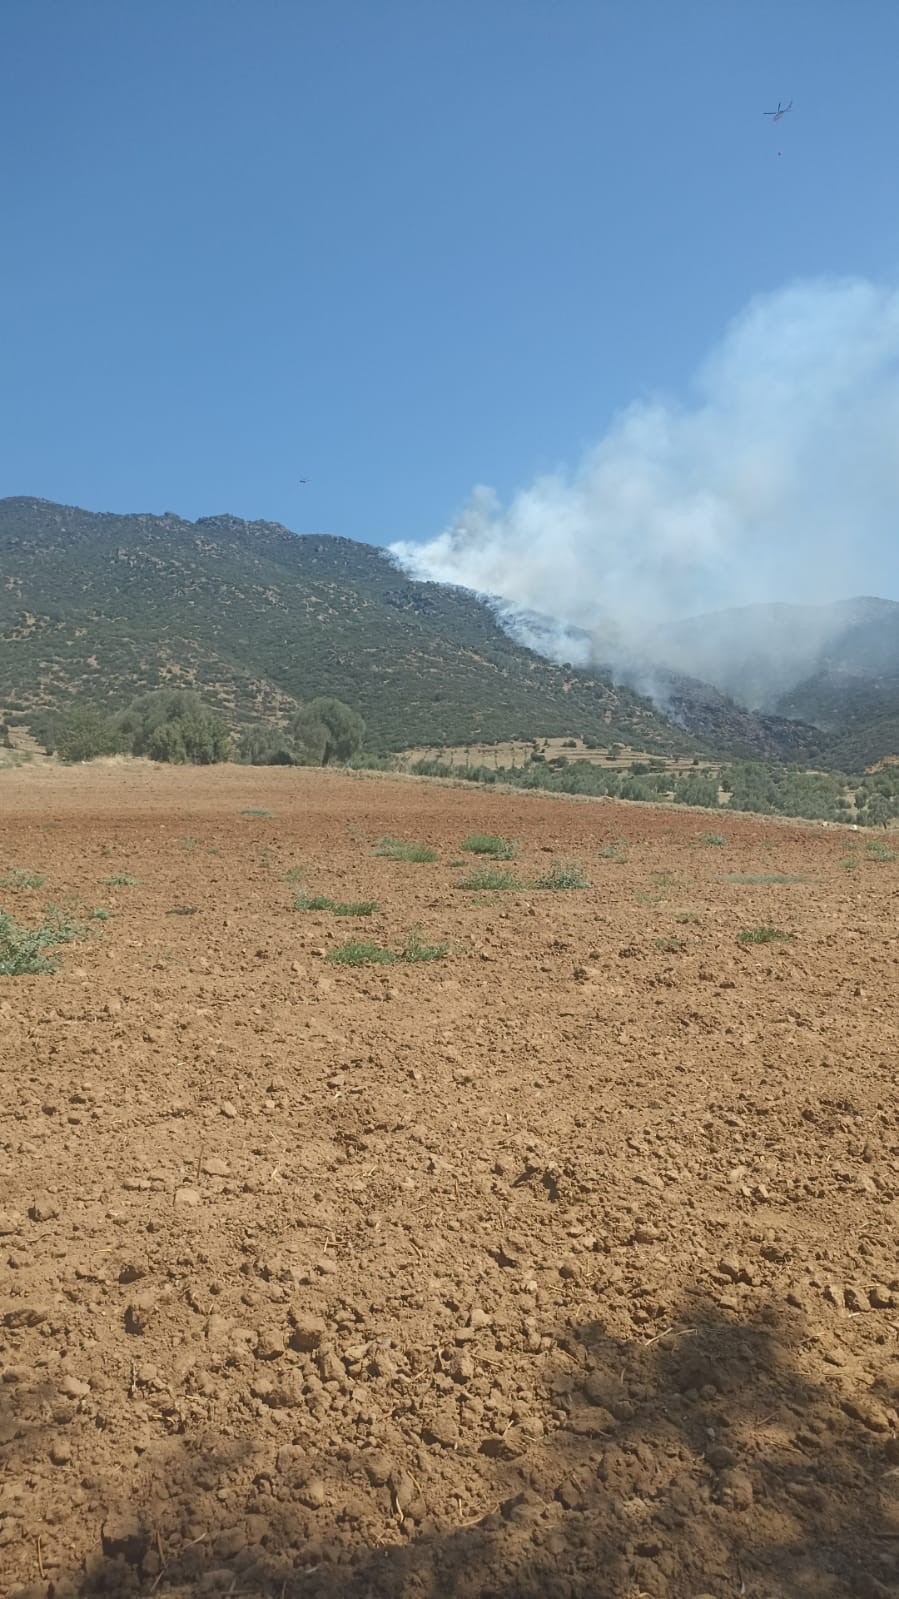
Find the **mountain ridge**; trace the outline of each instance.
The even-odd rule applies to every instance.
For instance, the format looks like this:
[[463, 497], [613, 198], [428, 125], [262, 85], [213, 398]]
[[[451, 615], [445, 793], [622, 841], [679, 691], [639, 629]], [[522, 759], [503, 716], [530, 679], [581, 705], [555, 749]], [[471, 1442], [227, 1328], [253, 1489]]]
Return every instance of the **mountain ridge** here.
[[[61, 708], [77, 699], [116, 710], [146, 689], [194, 686], [235, 724], [285, 719], [302, 700], [324, 693], [347, 699], [364, 714], [375, 750], [576, 734], [604, 743], [623, 741], [655, 753], [701, 749], [751, 759], [864, 764], [899, 752], [899, 695], [866, 679], [869, 738], [856, 715], [844, 726], [839, 703], [828, 728], [810, 715], [833, 686], [797, 681], [789, 707], [774, 698], [770, 710], [758, 713], [712, 679], [658, 664], [584, 664], [577, 656], [579, 634], [532, 614], [530, 636], [546, 653], [510, 634], [509, 607], [464, 589], [411, 578], [382, 548], [325, 533], [296, 534], [280, 523], [216, 513], [191, 521], [175, 514], [94, 512], [31, 496], [0, 499], [0, 717]], [[891, 661], [893, 601], [858, 599], [843, 606], [874, 608], [886, 619], [881, 651]], [[571, 641], [574, 664], [550, 658], [552, 638]]]
[[110, 708], [151, 687], [195, 686], [237, 721], [278, 718], [315, 694], [337, 694], [362, 710], [376, 748], [399, 748], [418, 742], [494, 741], [537, 733], [635, 739], [648, 748], [683, 747], [685, 740], [644, 698], [591, 674], [563, 668], [514, 643], [484, 604], [461, 589], [411, 582], [381, 549], [326, 534], [294, 534], [280, 523], [250, 522], [223, 512], [191, 522], [176, 515], [97, 513], [24, 496], [0, 500], [0, 703], [18, 713], [65, 704], [78, 697]]

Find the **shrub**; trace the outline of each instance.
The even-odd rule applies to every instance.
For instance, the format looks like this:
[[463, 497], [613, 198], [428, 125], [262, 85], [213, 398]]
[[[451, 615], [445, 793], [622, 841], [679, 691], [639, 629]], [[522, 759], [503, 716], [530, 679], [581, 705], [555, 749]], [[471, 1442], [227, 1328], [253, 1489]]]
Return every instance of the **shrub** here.
[[16, 890], [31, 890], [39, 888], [45, 883], [46, 879], [44, 875], [30, 871], [26, 869], [19, 868], [13, 870], [0, 880], [0, 886]]
[[463, 841], [461, 848], [467, 852], [482, 855], [488, 855], [496, 859], [505, 860], [511, 860], [514, 856], [515, 850], [512, 842], [494, 835], [469, 834]]
[[243, 764], [260, 765], [292, 765], [296, 763], [296, 753], [287, 730], [279, 727], [264, 725], [257, 725], [245, 729], [240, 738], [238, 749], [238, 758]]
[[60, 964], [57, 956], [45, 953], [78, 938], [81, 928], [69, 919], [56, 907], [47, 908], [45, 924], [35, 929], [28, 929], [16, 924], [8, 914], [0, 911], [0, 976], [32, 975], [55, 972]]
[[411, 841], [400, 840], [386, 836], [374, 851], [376, 856], [389, 858], [393, 860], [419, 863], [426, 862], [435, 862], [438, 858], [437, 852], [432, 847]]
[[427, 962], [442, 958], [448, 953], [449, 947], [448, 943], [429, 945], [423, 942], [417, 929], [411, 929], [399, 958], [406, 963], [414, 963]]
[[607, 859], [617, 864], [624, 864], [627, 860], [627, 844], [622, 840], [618, 840], [600, 848], [598, 852], [600, 858]]
[[334, 904], [332, 908], [335, 915], [345, 917], [366, 917], [377, 913], [381, 909], [377, 902], [352, 902]]
[[770, 925], [760, 925], [755, 927], [741, 930], [737, 936], [739, 942], [745, 944], [765, 944], [775, 942], [790, 942], [795, 941], [795, 935]]
[[485, 891], [518, 889], [520, 885], [514, 874], [509, 872], [485, 866], [472, 871], [459, 882], [459, 887], [468, 890]]
[[329, 953], [327, 957], [328, 962], [353, 966], [360, 966], [368, 964], [392, 964], [399, 958], [392, 952], [375, 943], [356, 940], [351, 940]]
[[333, 902], [330, 898], [323, 896], [312, 896], [303, 894], [294, 899], [293, 907], [294, 911], [323, 911], [333, 908]]
[[553, 890], [589, 888], [591, 882], [581, 866], [574, 862], [554, 862], [547, 872], [537, 882], [537, 888]]

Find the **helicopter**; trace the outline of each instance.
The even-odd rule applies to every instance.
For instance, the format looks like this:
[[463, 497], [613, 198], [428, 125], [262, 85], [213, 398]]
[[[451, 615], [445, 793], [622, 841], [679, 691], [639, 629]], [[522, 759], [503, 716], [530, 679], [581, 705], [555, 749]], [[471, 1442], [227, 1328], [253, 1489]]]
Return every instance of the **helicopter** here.
[[771, 117], [776, 124], [783, 116], [791, 111], [792, 107], [792, 100], [788, 105], [784, 106], [779, 101], [776, 111], [770, 111], [763, 113]]

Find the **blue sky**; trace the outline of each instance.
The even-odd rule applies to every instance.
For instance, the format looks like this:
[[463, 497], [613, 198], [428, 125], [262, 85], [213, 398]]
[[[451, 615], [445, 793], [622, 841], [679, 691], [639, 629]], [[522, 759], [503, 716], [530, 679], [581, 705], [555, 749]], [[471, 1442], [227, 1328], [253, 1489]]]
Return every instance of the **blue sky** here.
[[[506, 502], [541, 475], [571, 468], [630, 403], [662, 393], [689, 403], [700, 364], [749, 301], [800, 279], [850, 275], [892, 288], [899, 277], [899, 206], [897, 202], [899, 7], [875, 0], [428, 0], [6, 0], [2, 13], [0, 332], [0, 494], [30, 493], [98, 509], [234, 513], [377, 542], [429, 539], [445, 528], [481, 482]], [[776, 128], [761, 114], [782, 98], [796, 107]]]

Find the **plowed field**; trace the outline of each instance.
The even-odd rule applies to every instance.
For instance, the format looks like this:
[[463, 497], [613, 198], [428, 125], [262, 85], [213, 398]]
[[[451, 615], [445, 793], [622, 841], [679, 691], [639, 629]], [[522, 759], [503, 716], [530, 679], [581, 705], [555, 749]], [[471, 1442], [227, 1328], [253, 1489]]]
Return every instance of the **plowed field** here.
[[[584, 1596], [783, 1599], [899, 1593], [899, 1130], [896, 1117], [899, 865], [878, 834], [325, 772], [173, 769], [113, 763], [85, 769], [25, 768], [0, 775], [0, 908], [23, 927], [47, 926], [51, 901], [86, 931], [60, 949], [57, 973], [0, 977], [0, 1360], [0, 1591], [51, 1599], [79, 1593], [452, 1599]], [[384, 835], [432, 846], [437, 860], [412, 862], [374, 853]], [[351, 939], [404, 958], [356, 966], [328, 959]], [[471, 832], [515, 840], [508, 863], [462, 850]], [[535, 882], [565, 861], [580, 864], [591, 886], [541, 889]], [[486, 865], [522, 886], [487, 890], [459, 886]]]

